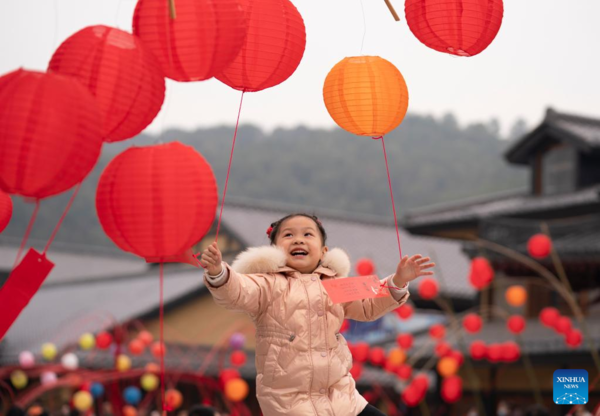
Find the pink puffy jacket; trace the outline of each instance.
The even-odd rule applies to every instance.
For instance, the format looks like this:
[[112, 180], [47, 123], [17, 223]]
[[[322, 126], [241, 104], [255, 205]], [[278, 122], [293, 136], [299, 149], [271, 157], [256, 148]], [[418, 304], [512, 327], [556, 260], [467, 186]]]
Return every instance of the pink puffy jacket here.
[[291, 416], [346, 416], [359, 414], [368, 403], [356, 390], [355, 382], [349, 372], [352, 365], [352, 358], [345, 339], [339, 332], [344, 318], [360, 321], [374, 321], [407, 301], [408, 291], [398, 302], [391, 297], [369, 299], [333, 305], [320, 280], [346, 277], [350, 269], [350, 262], [346, 253], [339, 249], [333, 249], [326, 254], [321, 265], [311, 274], [304, 274], [285, 266], [286, 254], [274, 245], [250, 249], [239, 255], [231, 267], [227, 265], [229, 277], [226, 283], [214, 288], [205, 277], [205, 281], [217, 304], [229, 309], [246, 312], [252, 318], [256, 326], [256, 343], [257, 397], [264, 416], [286, 415]]

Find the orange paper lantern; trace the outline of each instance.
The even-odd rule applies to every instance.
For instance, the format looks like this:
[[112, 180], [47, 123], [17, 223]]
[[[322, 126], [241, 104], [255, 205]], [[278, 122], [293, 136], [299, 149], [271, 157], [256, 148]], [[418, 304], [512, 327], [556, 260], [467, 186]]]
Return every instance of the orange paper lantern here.
[[508, 304], [515, 307], [520, 307], [526, 302], [527, 298], [527, 293], [524, 287], [519, 285], [510, 286], [506, 291], [505, 297]]
[[391, 365], [395, 367], [396, 367], [404, 363], [406, 359], [406, 354], [402, 349], [396, 348], [394, 348], [389, 351], [387, 359], [387, 362]]
[[330, 115], [337, 124], [346, 131], [361, 136], [379, 137], [388, 133], [397, 127], [403, 120], [408, 107], [408, 91], [404, 78], [400, 72], [392, 63], [378, 56], [346, 57], [334, 66], [326, 77], [323, 89], [323, 93], [325, 104]]
[[225, 386], [225, 395], [227, 399], [233, 402], [238, 402], [242, 401], [247, 397], [249, 390], [248, 384], [242, 378], [239, 378], [228, 381]]
[[175, 389], [168, 389], [165, 394], [165, 398], [166, 406], [170, 409], [174, 410], [180, 408], [183, 402], [183, 397], [181, 393], [177, 390]]
[[444, 357], [440, 359], [437, 365], [437, 369], [439, 374], [444, 378], [449, 377], [455, 375], [459, 368], [458, 361], [453, 357], [447, 356], [449, 357]]

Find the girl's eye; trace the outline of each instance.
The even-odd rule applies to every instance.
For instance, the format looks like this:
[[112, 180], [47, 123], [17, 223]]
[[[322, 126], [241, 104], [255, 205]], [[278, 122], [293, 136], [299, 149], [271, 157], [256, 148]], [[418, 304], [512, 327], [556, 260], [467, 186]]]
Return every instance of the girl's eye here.
[[285, 237], [292, 236], [292, 234], [291, 233], [287, 233], [284, 235]]
[[305, 233], [305, 236], [313, 236], [313, 234], [311, 233]]

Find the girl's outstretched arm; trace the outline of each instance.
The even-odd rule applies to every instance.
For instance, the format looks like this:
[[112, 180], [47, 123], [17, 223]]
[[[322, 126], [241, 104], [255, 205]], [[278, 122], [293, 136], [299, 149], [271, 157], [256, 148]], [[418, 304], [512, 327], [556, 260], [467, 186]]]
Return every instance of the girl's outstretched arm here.
[[426, 276], [433, 275], [433, 271], [426, 270], [434, 267], [435, 263], [430, 262], [430, 258], [417, 254], [410, 257], [404, 256], [399, 263], [395, 274], [389, 276], [381, 281], [383, 285], [390, 287], [391, 296], [389, 297], [366, 299], [350, 302], [343, 304], [346, 317], [347, 318], [359, 321], [373, 321], [380, 318], [387, 313], [395, 309], [407, 301], [409, 295], [408, 290], [408, 283], [422, 276]]
[[222, 261], [222, 255], [215, 242], [203, 252], [200, 262], [205, 269], [204, 277], [206, 285], [217, 304], [231, 310], [245, 312], [254, 319], [260, 315], [266, 308], [270, 294], [271, 283], [268, 276], [262, 275], [248, 275], [236, 273], [227, 264]]

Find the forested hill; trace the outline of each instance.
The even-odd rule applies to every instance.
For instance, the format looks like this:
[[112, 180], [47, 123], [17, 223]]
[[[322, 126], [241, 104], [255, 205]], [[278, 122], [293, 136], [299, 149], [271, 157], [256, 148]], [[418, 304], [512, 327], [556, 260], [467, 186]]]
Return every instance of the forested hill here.
[[[381, 142], [370, 138], [353, 136], [339, 129], [329, 130], [304, 128], [278, 129], [269, 134], [253, 126], [243, 125], [239, 128], [229, 186], [228, 195], [267, 201], [294, 203], [319, 208], [387, 216], [391, 215], [388, 187]], [[385, 138], [398, 215], [402, 216], [407, 209], [525, 186], [528, 172], [507, 165], [501, 156], [511, 141], [500, 139], [496, 123], [483, 123], [460, 127], [451, 115], [440, 120], [429, 117], [409, 115], [400, 127]], [[133, 140], [105, 145], [101, 160], [85, 182], [57, 237], [57, 241], [113, 246], [102, 231], [96, 216], [94, 198], [96, 185], [101, 171], [115, 155], [132, 145], [146, 145], [177, 140], [195, 147], [213, 167], [221, 192], [225, 177], [234, 127], [217, 127], [197, 130], [192, 132], [169, 130], [158, 136], [141, 135]], [[70, 195], [69, 193], [44, 201], [32, 233], [32, 238], [47, 239]], [[14, 197], [15, 206], [13, 219], [0, 238], [22, 237], [33, 207]], [[524, 132], [522, 123], [513, 129], [513, 135]]]

